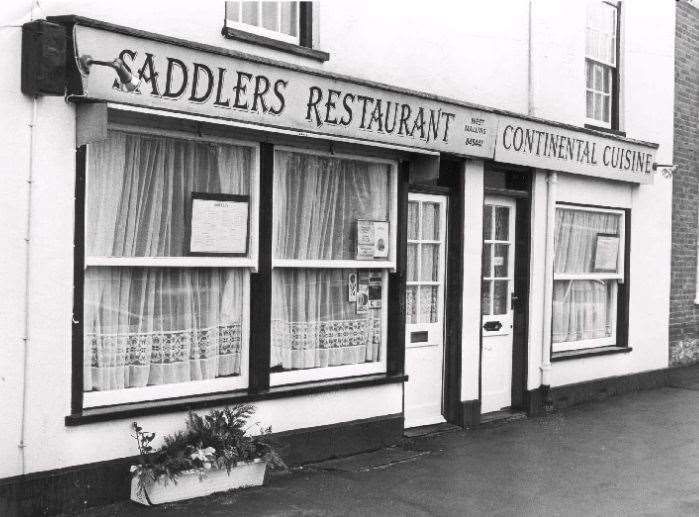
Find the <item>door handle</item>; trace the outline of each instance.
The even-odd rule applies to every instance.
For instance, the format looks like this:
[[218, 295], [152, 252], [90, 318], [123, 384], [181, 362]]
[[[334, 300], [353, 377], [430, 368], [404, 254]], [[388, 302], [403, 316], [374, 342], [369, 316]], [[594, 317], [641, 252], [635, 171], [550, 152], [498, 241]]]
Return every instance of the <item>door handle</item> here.
[[483, 329], [490, 332], [495, 331], [499, 331], [502, 327], [502, 323], [499, 321], [488, 321], [483, 325]]

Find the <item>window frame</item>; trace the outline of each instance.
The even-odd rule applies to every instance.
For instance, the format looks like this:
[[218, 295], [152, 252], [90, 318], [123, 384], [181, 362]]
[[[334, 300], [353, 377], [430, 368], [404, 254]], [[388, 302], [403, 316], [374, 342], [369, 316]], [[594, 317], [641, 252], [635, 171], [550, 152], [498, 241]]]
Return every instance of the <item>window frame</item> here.
[[[620, 83], [621, 35], [621, 2], [602, 0], [588, 0], [586, 7], [585, 40], [585, 126], [600, 129], [619, 130]], [[589, 31], [599, 32], [597, 28], [589, 26], [589, 5], [592, 3], [604, 4], [614, 10], [614, 33], [612, 37], [614, 41], [614, 62], [607, 62], [588, 55], [587, 48], [587, 43]], [[605, 74], [609, 73], [609, 93], [594, 88], [594, 67], [593, 71], [592, 87], [587, 86], [588, 67], [600, 66]], [[594, 118], [594, 98], [598, 95], [609, 97], [609, 104], [608, 123], [601, 119]], [[587, 115], [588, 110], [587, 97], [590, 92], [593, 97], [593, 118]]]
[[[243, 301], [241, 328], [241, 359], [239, 375], [203, 380], [112, 390], [85, 392], [82, 386], [82, 370], [80, 370], [80, 409], [89, 409], [207, 394], [248, 389], [249, 384], [250, 344], [251, 320], [249, 299], [250, 295], [251, 274], [257, 272], [259, 239], [260, 169], [260, 143], [251, 141], [217, 136], [203, 136], [180, 130], [158, 129], [127, 124], [110, 123], [107, 130], [137, 135], [158, 136], [205, 143], [215, 143], [247, 147], [253, 150], [252, 155], [249, 196], [250, 200], [249, 218], [248, 253], [246, 257], [236, 256], [131, 257], [110, 257], [88, 256], [83, 246], [81, 251], [82, 259], [79, 288], [81, 320], [84, 313], [84, 275], [88, 267], [170, 268], [181, 269], [197, 268], [216, 269], [243, 269], [248, 272], [244, 275], [242, 297]], [[90, 180], [89, 162], [90, 144], [84, 150], [83, 192], [82, 199], [76, 198], [76, 210], [80, 210], [83, 221], [88, 207], [88, 187]], [[79, 332], [74, 330], [73, 348], [79, 348], [80, 354], [84, 354], [84, 336], [81, 324]], [[87, 225], [83, 224], [79, 236], [83, 242], [87, 242]], [[82, 343], [80, 347], [75, 346], [77, 339]], [[73, 368], [76, 361], [74, 357]]]
[[[325, 380], [335, 380], [343, 378], [375, 374], [388, 374], [388, 364], [389, 302], [388, 295], [391, 273], [396, 273], [398, 245], [398, 161], [389, 159], [342, 153], [335, 153], [302, 147], [280, 145], [274, 147], [272, 154], [275, 161], [277, 152], [287, 152], [390, 165], [388, 190], [389, 202], [388, 211], [390, 243], [388, 260], [363, 260], [279, 259], [274, 256], [274, 250], [271, 251], [271, 275], [275, 269], [367, 269], [380, 270], [382, 274], [382, 303], [380, 356], [379, 361], [368, 363], [292, 370], [280, 372], [269, 371], [269, 385], [273, 387]], [[276, 242], [277, 227], [272, 223], [271, 242]], [[275, 192], [271, 192], [273, 207]], [[275, 168], [273, 174], [278, 173]]]
[[[262, 26], [262, 7], [265, 2], [261, 1], [254, 2], [257, 6], [258, 25], [249, 24], [242, 21], [243, 1], [233, 2], [225, 1], [225, 27], [236, 29], [259, 35], [265, 37], [278, 40], [297, 45], [301, 45], [301, 1], [290, 2], [296, 4], [296, 22], [295, 26], [296, 32], [296, 37], [280, 31], [269, 29]], [[238, 3], [238, 22], [229, 17], [229, 9], [233, 3]], [[278, 26], [281, 22], [281, 1], [275, 1], [277, 6]]]
[[[556, 202], [556, 209], [584, 211], [599, 213], [609, 213], [619, 215], [619, 241], [618, 264], [616, 273], [606, 272], [573, 274], [552, 272], [554, 286], [556, 281], [595, 280], [609, 281], [616, 280], [612, 293], [611, 320], [610, 324], [612, 335], [607, 337], [557, 343], [553, 341], [553, 310], [550, 324], [551, 330], [551, 358], [575, 351], [593, 351], [607, 347], [627, 348], [628, 326], [628, 294], [629, 262], [630, 241], [627, 228], [630, 224], [630, 210], [626, 208], [571, 203], [567, 202]], [[553, 295], [550, 302], [553, 304]]]

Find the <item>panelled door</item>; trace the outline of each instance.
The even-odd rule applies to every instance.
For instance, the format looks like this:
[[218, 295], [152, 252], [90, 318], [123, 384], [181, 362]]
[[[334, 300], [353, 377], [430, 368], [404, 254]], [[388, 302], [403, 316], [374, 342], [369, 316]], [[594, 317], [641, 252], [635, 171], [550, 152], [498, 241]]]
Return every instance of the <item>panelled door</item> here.
[[442, 412], [444, 337], [444, 304], [445, 282], [447, 198], [441, 195], [410, 193], [408, 208], [407, 253], [405, 370], [410, 379], [405, 383], [404, 400], [405, 428], [445, 422]]
[[484, 206], [483, 228], [482, 295], [481, 303], [482, 321], [481, 390], [481, 412], [486, 413], [500, 410], [511, 406], [513, 346], [513, 303], [515, 248], [515, 228], [516, 206], [514, 199], [502, 197], [486, 196]]

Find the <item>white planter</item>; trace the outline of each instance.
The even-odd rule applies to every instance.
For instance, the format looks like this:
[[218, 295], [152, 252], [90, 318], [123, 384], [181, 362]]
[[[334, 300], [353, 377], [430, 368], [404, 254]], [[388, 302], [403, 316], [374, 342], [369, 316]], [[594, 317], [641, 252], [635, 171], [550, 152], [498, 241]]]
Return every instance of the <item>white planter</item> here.
[[134, 477], [131, 482], [131, 500], [144, 505], [165, 503], [209, 495], [216, 492], [220, 492], [243, 487], [259, 486], [263, 484], [267, 464], [258, 458], [252, 462], [247, 463], [241, 462], [228, 473], [225, 469], [212, 469], [200, 480], [198, 473], [194, 472], [183, 474], [177, 478], [177, 483], [161, 478], [156, 482], [151, 482], [146, 485], [147, 499], [143, 491], [139, 491], [138, 479]]

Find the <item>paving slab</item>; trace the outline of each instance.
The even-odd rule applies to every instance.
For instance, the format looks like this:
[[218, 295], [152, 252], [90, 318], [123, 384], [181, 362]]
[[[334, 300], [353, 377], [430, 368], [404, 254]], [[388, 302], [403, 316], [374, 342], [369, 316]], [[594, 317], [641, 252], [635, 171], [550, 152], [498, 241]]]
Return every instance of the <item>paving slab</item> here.
[[84, 516], [222, 516], [226, 515], [265, 516], [452, 516], [474, 515], [517, 516], [699, 515], [699, 391], [682, 387], [672, 387], [621, 396], [530, 419], [509, 422], [503, 425], [405, 438], [402, 446], [308, 466], [286, 474], [272, 476], [271, 485], [152, 508], [143, 508], [127, 502], [87, 511]]

